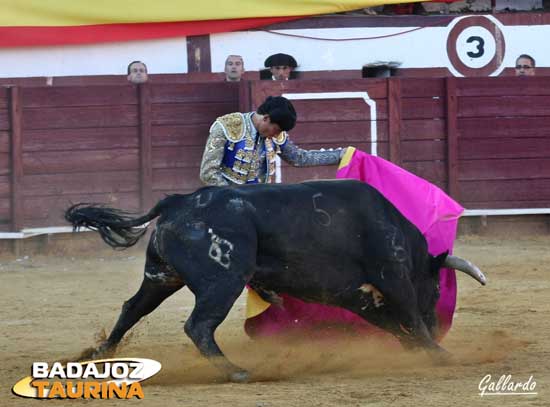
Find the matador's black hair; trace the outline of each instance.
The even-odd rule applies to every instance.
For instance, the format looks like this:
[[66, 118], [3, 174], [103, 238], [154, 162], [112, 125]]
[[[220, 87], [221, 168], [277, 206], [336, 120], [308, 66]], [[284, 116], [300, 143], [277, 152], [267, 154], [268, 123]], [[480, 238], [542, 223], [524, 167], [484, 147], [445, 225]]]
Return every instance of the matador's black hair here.
[[265, 115], [269, 115], [271, 122], [277, 124], [284, 131], [289, 131], [295, 126], [296, 120], [296, 112], [290, 101], [283, 97], [279, 96], [270, 96], [257, 108], [257, 113]]

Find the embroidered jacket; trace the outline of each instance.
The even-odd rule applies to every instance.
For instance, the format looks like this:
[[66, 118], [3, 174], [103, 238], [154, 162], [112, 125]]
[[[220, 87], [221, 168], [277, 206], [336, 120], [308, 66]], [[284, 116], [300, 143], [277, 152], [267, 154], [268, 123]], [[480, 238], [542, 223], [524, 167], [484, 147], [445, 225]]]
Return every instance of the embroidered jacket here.
[[255, 183], [270, 183], [275, 173], [275, 164], [276, 156], [280, 155], [284, 160], [295, 166], [331, 165], [338, 163], [340, 159], [341, 149], [328, 151], [304, 150], [299, 148], [290, 141], [287, 132], [282, 132], [276, 137], [269, 139], [259, 136], [252, 122], [253, 111], [248, 113], [233, 113], [218, 118], [211, 127], [201, 163], [200, 178], [207, 185], [221, 185]]

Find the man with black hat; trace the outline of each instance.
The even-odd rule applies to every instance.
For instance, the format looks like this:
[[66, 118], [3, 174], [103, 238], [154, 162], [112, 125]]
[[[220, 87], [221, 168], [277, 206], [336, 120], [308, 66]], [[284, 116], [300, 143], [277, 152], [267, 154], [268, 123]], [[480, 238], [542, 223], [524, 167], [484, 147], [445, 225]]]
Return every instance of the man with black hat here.
[[270, 70], [272, 76], [272, 80], [288, 80], [293, 70], [297, 67], [297, 63], [295, 59], [290, 55], [282, 53], [278, 53], [270, 56], [264, 61], [264, 66]]
[[298, 148], [289, 138], [287, 132], [295, 126], [296, 118], [296, 112], [290, 101], [283, 97], [270, 97], [261, 104], [255, 112], [241, 113], [232, 113], [218, 118], [212, 125], [203, 155], [200, 170], [200, 179], [207, 185], [221, 186], [235, 184], [271, 183], [275, 174], [275, 163], [277, 155], [294, 166], [334, 165], [339, 163], [341, 158], [345, 154], [345, 149], [325, 150], [306, 150]]

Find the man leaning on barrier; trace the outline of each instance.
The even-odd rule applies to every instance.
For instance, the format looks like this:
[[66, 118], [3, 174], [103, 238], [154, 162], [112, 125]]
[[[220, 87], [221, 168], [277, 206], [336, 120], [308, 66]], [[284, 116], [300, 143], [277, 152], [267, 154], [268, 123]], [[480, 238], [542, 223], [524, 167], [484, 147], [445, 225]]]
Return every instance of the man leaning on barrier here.
[[218, 118], [210, 128], [210, 132], [203, 155], [200, 170], [200, 179], [207, 185], [221, 186], [235, 184], [271, 183], [275, 174], [275, 164], [277, 155], [290, 164], [297, 167], [311, 166], [334, 165], [339, 163], [346, 150], [341, 148], [326, 150], [305, 150], [298, 147], [291, 141], [287, 132], [295, 126], [296, 120], [296, 112], [291, 102], [285, 98], [280, 96], [274, 97], [270, 96], [258, 107], [257, 111], [244, 113], [236, 112]]

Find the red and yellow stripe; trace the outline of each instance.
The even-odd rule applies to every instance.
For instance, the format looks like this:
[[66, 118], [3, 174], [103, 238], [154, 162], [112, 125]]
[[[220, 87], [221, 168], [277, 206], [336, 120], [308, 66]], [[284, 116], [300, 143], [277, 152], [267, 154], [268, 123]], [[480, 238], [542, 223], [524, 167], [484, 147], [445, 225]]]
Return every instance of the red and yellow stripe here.
[[269, 1], [247, 0], [230, 1], [220, 0], [204, 0], [197, 2], [174, 0], [97, 0], [91, 2], [68, 0], [0, 0], [0, 47], [43, 46], [126, 41], [196, 35], [249, 29], [308, 16], [342, 12], [385, 4], [403, 3], [403, 0], [273, 0]]

